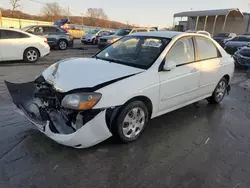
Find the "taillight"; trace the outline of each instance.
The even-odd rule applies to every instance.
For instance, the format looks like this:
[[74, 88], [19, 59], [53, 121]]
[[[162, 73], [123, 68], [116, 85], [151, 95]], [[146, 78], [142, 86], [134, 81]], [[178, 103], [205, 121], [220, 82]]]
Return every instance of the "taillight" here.
[[47, 44], [48, 44], [48, 41], [46, 40], [43, 41]]

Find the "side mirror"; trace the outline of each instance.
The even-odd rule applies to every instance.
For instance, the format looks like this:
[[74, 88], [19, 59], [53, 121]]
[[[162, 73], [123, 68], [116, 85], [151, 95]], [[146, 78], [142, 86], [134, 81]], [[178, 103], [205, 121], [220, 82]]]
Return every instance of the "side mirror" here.
[[163, 67], [163, 71], [170, 71], [175, 68], [176, 68], [176, 63], [173, 61], [165, 61], [165, 63]]

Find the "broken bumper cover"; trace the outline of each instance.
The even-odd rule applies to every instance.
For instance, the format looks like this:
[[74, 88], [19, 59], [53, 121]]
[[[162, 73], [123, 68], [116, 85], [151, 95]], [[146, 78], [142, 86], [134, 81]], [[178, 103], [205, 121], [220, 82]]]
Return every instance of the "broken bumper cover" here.
[[77, 148], [87, 148], [97, 144], [107, 139], [112, 136], [112, 135], [106, 124], [105, 115], [106, 117], [106, 110], [104, 110], [99, 113], [91, 120], [86, 123], [80, 128], [69, 134], [55, 133], [54, 128], [61, 125], [52, 126], [56, 123], [50, 120], [50, 118], [41, 118], [43, 119], [36, 118], [35, 114], [39, 113], [40, 117], [45, 117], [39, 112], [35, 112], [32, 109], [32, 105], [38, 106], [42, 106], [42, 102], [37, 98], [34, 97], [34, 93], [36, 86], [34, 82], [25, 83], [21, 84], [17, 84], [6, 82], [6, 84], [11, 95], [14, 103], [19, 109], [22, 115], [23, 115], [43, 133], [53, 140], [61, 144]]

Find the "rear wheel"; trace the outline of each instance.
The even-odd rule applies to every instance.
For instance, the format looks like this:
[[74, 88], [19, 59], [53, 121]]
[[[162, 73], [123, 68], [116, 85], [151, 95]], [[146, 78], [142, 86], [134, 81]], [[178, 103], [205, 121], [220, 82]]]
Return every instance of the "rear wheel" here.
[[124, 106], [114, 123], [114, 127], [113, 132], [114, 136], [122, 142], [125, 143], [133, 142], [133, 141], [137, 140], [142, 133], [148, 121], [149, 116], [148, 114], [148, 110], [144, 103], [140, 101], [134, 101]]
[[24, 55], [24, 61], [28, 62], [29, 63], [35, 63], [39, 58], [39, 51], [35, 48], [29, 48], [25, 50]]
[[217, 104], [221, 102], [224, 98], [225, 94], [226, 94], [228, 85], [228, 81], [223, 77], [219, 82], [214, 91], [211, 97], [207, 98], [208, 102], [212, 104]]
[[68, 44], [66, 40], [59, 40], [58, 43], [58, 45], [57, 45], [60, 50], [66, 50], [68, 46]]

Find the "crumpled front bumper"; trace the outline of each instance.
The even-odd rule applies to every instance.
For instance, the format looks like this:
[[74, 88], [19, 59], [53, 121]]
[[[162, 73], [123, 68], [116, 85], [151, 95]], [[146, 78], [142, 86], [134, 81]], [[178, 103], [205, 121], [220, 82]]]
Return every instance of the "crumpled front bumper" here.
[[[6, 85], [10, 93], [14, 103], [19, 109], [22, 115], [23, 115], [43, 133], [55, 141], [61, 144], [77, 148], [87, 148], [97, 144], [107, 139], [112, 136], [112, 135], [106, 123], [105, 117], [106, 115], [106, 110], [104, 110], [99, 113], [91, 120], [85, 124], [79, 129], [72, 133], [68, 134], [64, 134], [53, 131], [53, 124], [56, 122], [52, 122], [49, 117], [47, 117], [37, 109], [43, 105], [39, 98], [35, 98], [34, 93], [36, 87], [36, 83], [32, 82], [17, 84], [6, 82]], [[39, 114], [41, 118], [37, 118], [37, 114]], [[39, 107], [38, 108], [34, 110], [35, 107]]]

